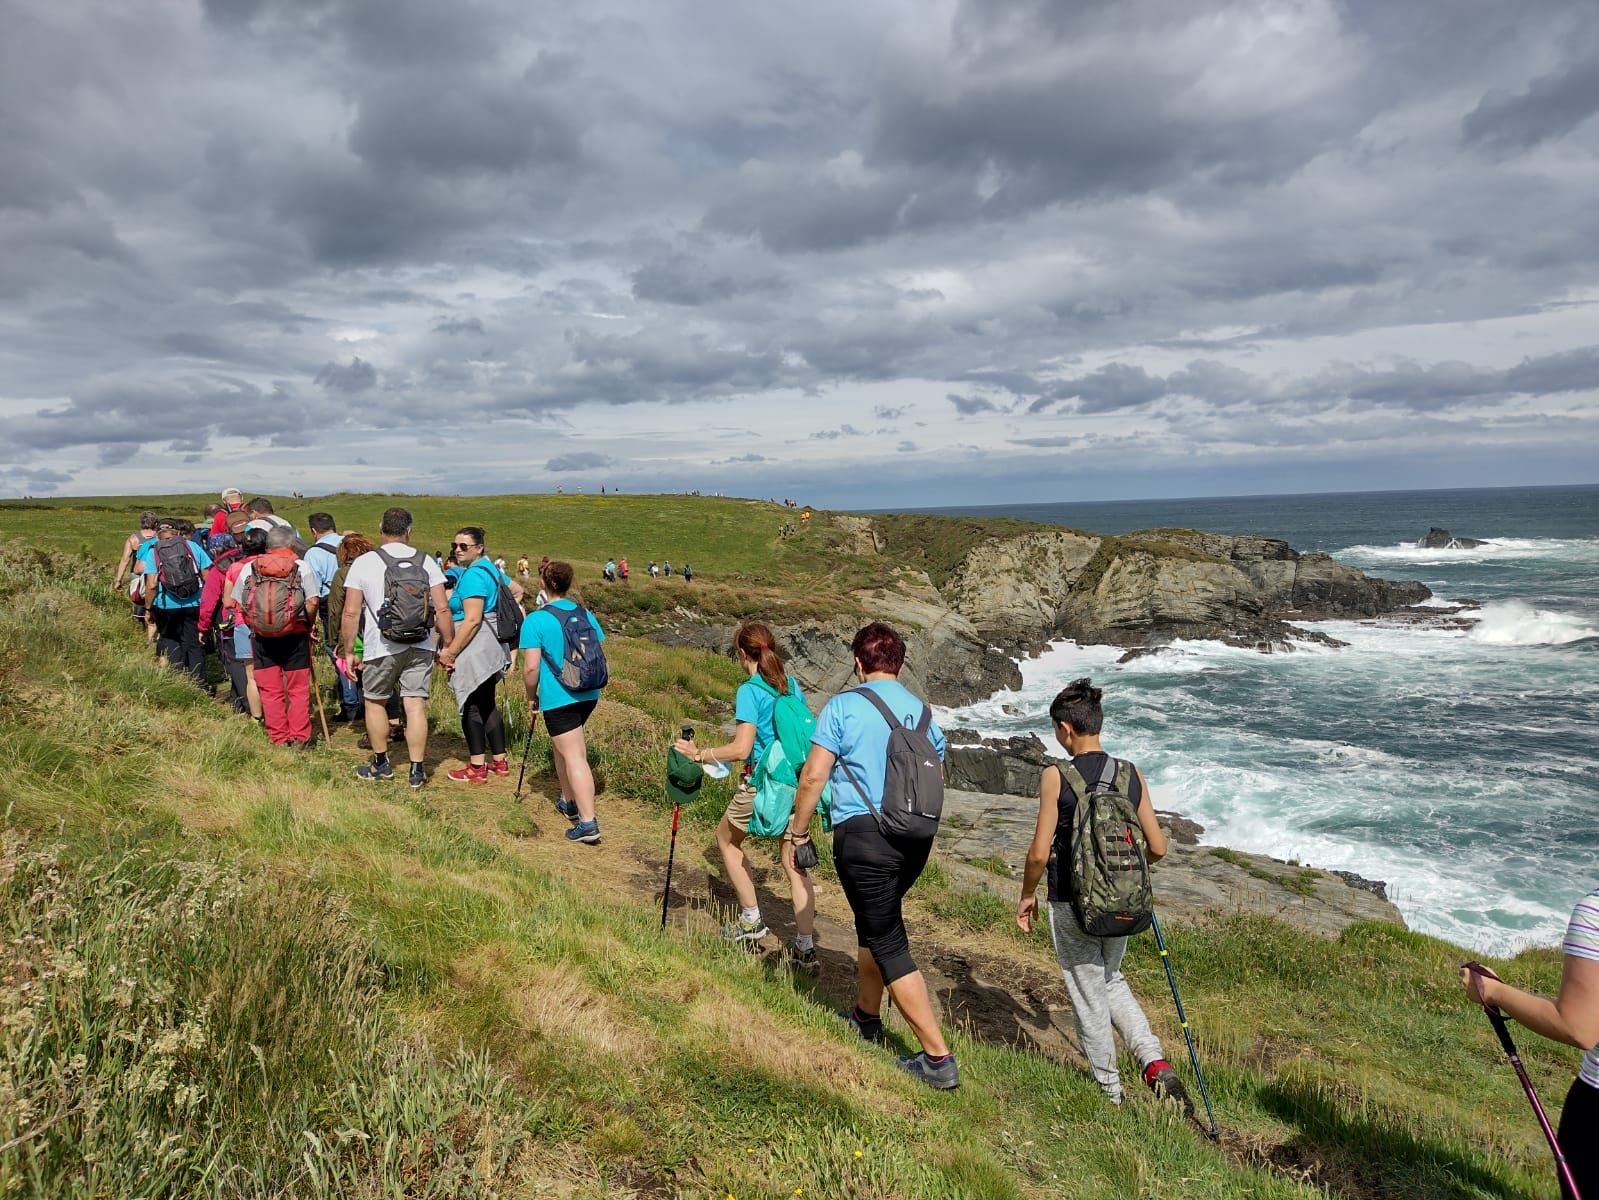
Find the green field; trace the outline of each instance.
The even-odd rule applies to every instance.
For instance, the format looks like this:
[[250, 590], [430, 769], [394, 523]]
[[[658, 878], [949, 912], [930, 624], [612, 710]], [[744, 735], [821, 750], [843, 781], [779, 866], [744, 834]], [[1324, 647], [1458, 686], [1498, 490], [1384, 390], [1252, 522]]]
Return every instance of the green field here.
[[[721, 943], [707, 848], [726, 785], [712, 785], [687, 814], [676, 858], [681, 905], [658, 931], [667, 810], [658, 785], [664, 747], [677, 724], [725, 719], [737, 675], [726, 659], [622, 636], [610, 643], [615, 681], [590, 730], [606, 841], [597, 851], [567, 846], [552, 812], [547, 741], [533, 736], [529, 794], [518, 804], [510, 786], [373, 790], [350, 777], [358, 757], [345, 734], [307, 754], [272, 746], [204, 693], [155, 664], [104, 583], [127, 512], [79, 505], [0, 506], [7, 542], [0, 553], [0, 753], [6, 763], [0, 896], [8, 963], [0, 977], [0, 1194], [29, 1196], [838, 1197], [854, 1199], [1314, 1197], [1538, 1200], [1555, 1194], [1546, 1148], [1484, 1021], [1461, 1001], [1452, 946], [1394, 927], [1367, 923], [1325, 940], [1264, 918], [1230, 914], [1168, 932], [1226, 1135], [1218, 1144], [1131, 1084], [1125, 1110], [1111, 1110], [1070, 1052], [1031, 1044], [1070, 1023], [1046, 939], [1010, 933], [1011, 894], [961, 891], [936, 861], [910, 897], [913, 949], [960, 981], [940, 1002], [965, 1012], [953, 1039], [966, 1083], [957, 1094], [933, 1094], [897, 1074], [888, 1053], [851, 1040], [830, 1012], [848, 999], [849, 917], [825, 861], [819, 873], [824, 975], [811, 982]], [[528, 553], [609, 554], [622, 529], [721, 547], [728, 567], [758, 575], [787, 556], [813, 580], [838, 579], [820, 552], [774, 545], [779, 509], [750, 502], [631, 497], [413, 501], [429, 542], [467, 522], [522, 532]], [[1175, 1059], [1182, 1047], [1153, 947], [1137, 938], [1126, 969]], [[1522, 1049], [1547, 1101], [1558, 1103], [1577, 1056], [1525, 1035]], [[1558, 954], [1535, 950], [1495, 967], [1512, 980], [1547, 991], [1558, 981]], [[460, 758], [451, 705], [435, 697], [434, 771]], [[315, 502], [358, 527], [385, 503], [371, 499]], [[781, 874], [758, 852], [764, 889], [781, 889]], [[520, 743], [526, 706], [512, 699], [508, 717]], [[39, 547], [93, 548], [99, 564]], [[910, 1048], [903, 1025], [890, 1023], [895, 1050]]]

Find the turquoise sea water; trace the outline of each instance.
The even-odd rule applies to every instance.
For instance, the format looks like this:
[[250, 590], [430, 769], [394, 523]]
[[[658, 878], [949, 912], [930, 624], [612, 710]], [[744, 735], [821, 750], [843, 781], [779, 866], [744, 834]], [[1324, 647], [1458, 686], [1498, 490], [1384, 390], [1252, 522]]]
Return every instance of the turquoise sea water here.
[[[1158, 654], [1118, 666], [1116, 650], [1061, 643], [1023, 666], [1024, 687], [945, 715], [948, 721], [994, 734], [1048, 733], [1047, 702], [1066, 681], [1088, 673], [1107, 688], [1107, 743], [1139, 761], [1160, 802], [1204, 823], [1206, 841], [1382, 878], [1411, 925], [1479, 950], [1498, 952], [1557, 939], [1574, 900], [1599, 880], [1599, 486], [1033, 505], [942, 511], [1026, 517], [1105, 533], [1172, 525], [1282, 537], [1301, 550], [1320, 550], [1373, 574], [1424, 581], [1441, 598], [1468, 597], [1485, 604], [1472, 628], [1420, 627], [1392, 622], [1327, 622], [1315, 626], [1351, 644], [1337, 651], [1309, 645], [1294, 654], [1265, 655], [1204, 642], [1178, 642]], [[1494, 543], [1478, 550], [1424, 551], [1413, 546], [1432, 524]]]

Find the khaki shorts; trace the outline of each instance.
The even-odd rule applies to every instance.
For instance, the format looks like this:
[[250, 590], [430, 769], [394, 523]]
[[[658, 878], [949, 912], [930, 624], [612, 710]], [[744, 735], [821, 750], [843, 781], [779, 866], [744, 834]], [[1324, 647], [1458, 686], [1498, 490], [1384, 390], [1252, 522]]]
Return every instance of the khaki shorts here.
[[386, 702], [394, 693], [397, 685], [402, 698], [428, 698], [435, 655], [433, 651], [409, 645], [390, 655], [364, 662], [360, 678], [364, 699]]
[[741, 832], [748, 833], [748, 826], [753, 814], [755, 791], [751, 789], [739, 789], [725, 811], [725, 816], [733, 828]]

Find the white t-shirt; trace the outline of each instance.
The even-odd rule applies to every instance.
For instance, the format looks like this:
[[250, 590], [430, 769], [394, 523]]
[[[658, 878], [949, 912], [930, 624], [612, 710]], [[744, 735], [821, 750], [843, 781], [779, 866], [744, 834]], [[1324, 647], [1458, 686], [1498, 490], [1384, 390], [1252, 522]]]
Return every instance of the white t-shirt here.
[[[296, 566], [306, 597], [312, 601], [319, 598], [319, 585], [314, 571], [310, 563], [303, 559], [296, 559]], [[256, 560], [252, 560], [243, 566], [231, 591], [231, 598], [236, 605], [242, 606], [246, 582], [253, 574]]]
[[[411, 648], [413, 644], [389, 644], [383, 638], [377, 624], [377, 614], [385, 599], [385, 564], [382, 555], [394, 560], [408, 558], [417, 551], [402, 543], [388, 543], [357, 558], [350, 566], [345, 582], [346, 589], [358, 589], [361, 593], [367, 619], [362, 624], [363, 661], [369, 662]], [[432, 556], [424, 556], [424, 564], [429, 587], [442, 587], [445, 579], [442, 570]], [[436, 629], [430, 628], [427, 638], [414, 647], [426, 650], [435, 650], [437, 645]]]
[[[1562, 949], [1565, 956], [1599, 961], [1599, 888], [1578, 901], [1570, 918]], [[1583, 1082], [1599, 1089], [1599, 1046], [1589, 1048], [1583, 1060], [1579, 1075]]]

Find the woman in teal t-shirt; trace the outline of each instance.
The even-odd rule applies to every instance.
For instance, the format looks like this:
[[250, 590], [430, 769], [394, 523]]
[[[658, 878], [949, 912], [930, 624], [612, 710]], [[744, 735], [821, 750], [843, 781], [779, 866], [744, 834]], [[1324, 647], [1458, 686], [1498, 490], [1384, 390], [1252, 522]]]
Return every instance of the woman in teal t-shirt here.
[[509, 667], [509, 655], [498, 634], [495, 613], [501, 588], [507, 589], [516, 602], [521, 603], [520, 589], [487, 557], [484, 529], [465, 526], [454, 535], [451, 552], [455, 582], [448, 592], [448, 604], [455, 623], [455, 637], [438, 654], [438, 664], [450, 671], [450, 685], [456, 697], [469, 754], [469, 764], [446, 773], [451, 782], [486, 783], [490, 774], [505, 777], [509, 774], [504, 723], [496, 704], [497, 685]]
[[[575, 824], [567, 833], [568, 840], [595, 845], [601, 840], [594, 800], [594, 781], [587, 757], [584, 728], [600, 697], [600, 690], [571, 691], [561, 682], [560, 671], [565, 658], [565, 639], [561, 616], [582, 607], [567, 597], [575, 575], [570, 563], [556, 561], [542, 568], [542, 582], [550, 599], [544, 607], [529, 615], [523, 624], [519, 648], [525, 653], [523, 675], [530, 707], [543, 714], [562, 794], [555, 800], [555, 808]], [[604, 632], [591, 612], [585, 614], [598, 640], [604, 641]]]
[[[798, 684], [788, 675], [770, 627], [758, 622], [746, 622], [735, 634], [734, 645], [739, 662], [751, 679], [738, 687], [735, 698], [735, 734], [733, 742], [717, 747], [696, 748], [692, 742], [678, 740], [676, 749], [700, 762], [740, 760], [759, 765], [768, 746], [777, 739], [774, 717], [778, 694], [791, 692], [802, 697]], [[717, 827], [717, 843], [724, 867], [742, 908], [739, 918], [721, 931], [728, 940], [757, 942], [769, 932], [761, 916], [755, 884], [743, 848], [753, 811], [754, 791], [745, 786], [735, 794]], [[790, 885], [795, 911], [796, 937], [786, 946], [789, 965], [811, 973], [820, 970], [814, 943], [815, 891], [809, 872], [795, 865], [795, 840], [785, 833], [781, 841], [781, 860]]]

